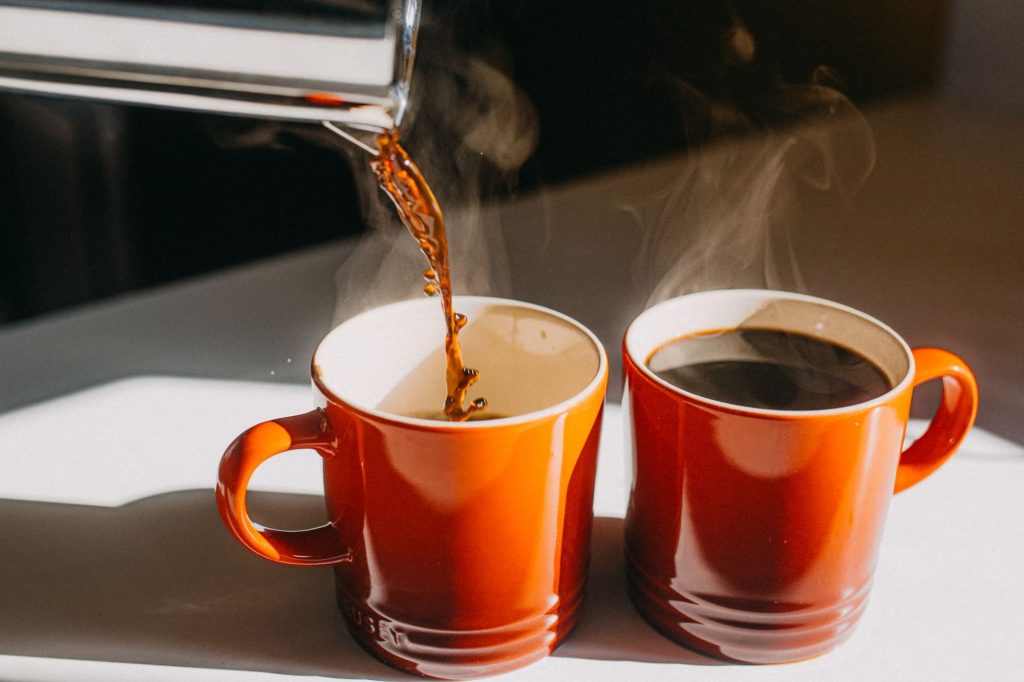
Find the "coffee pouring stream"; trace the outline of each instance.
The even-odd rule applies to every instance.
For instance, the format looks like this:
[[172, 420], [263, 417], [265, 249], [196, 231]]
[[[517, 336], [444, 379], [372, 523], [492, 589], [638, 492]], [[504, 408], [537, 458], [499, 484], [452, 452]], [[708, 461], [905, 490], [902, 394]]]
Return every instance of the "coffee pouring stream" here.
[[399, 126], [405, 112], [420, 16], [420, 0], [282, 0], [273, 4], [251, 0], [41, 0], [0, 0], [0, 90], [294, 121], [328, 122], [377, 135]]

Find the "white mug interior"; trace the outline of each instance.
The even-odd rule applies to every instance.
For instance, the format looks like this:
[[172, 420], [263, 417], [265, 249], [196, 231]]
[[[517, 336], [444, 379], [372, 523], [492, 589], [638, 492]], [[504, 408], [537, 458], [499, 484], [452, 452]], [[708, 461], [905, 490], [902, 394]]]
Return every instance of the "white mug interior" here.
[[[536, 305], [497, 298], [455, 296], [454, 309], [469, 319], [459, 335], [466, 367], [479, 370], [481, 377], [470, 391], [466, 403], [483, 396], [489, 404], [483, 413], [493, 418], [535, 418], [538, 411], [552, 410], [598, 386], [606, 370], [607, 360], [601, 344], [591, 332], [567, 316]], [[321, 342], [313, 357], [313, 372], [320, 382], [334, 397], [362, 411], [402, 419], [443, 419], [446, 360], [444, 346], [446, 327], [438, 298], [400, 301], [358, 314], [332, 330]], [[458, 424], [465, 428], [488, 423], [481, 421]]]

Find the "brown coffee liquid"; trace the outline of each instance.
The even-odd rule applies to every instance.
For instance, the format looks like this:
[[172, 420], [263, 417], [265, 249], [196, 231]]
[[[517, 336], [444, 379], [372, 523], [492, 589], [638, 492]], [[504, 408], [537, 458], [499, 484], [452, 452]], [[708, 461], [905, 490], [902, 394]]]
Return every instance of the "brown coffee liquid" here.
[[378, 153], [371, 163], [381, 187], [393, 202], [402, 221], [416, 240], [430, 267], [422, 273], [427, 282], [423, 292], [429, 296], [440, 295], [447, 330], [445, 341], [447, 394], [442, 412], [449, 421], [466, 421], [473, 413], [485, 408], [488, 402], [482, 397], [463, 407], [469, 390], [479, 377], [478, 371], [465, 366], [459, 341], [459, 332], [466, 324], [467, 318], [453, 310], [448, 249], [443, 214], [437, 201], [419, 169], [399, 142], [397, 129], [376, 138]]
[[[448, 421], [450, 420], [444, 411], [440, 410], [434, 411], [412, 412], [403, 414], [405, 416], [420, 419], [439, 421]], [[489, 411], [475, 411], [462, 421], [487, 421], [506, 418], [512, 415], [502, 414], [496, 414]]]
[[682, 389], [718, 401], [748, 407], [783, 410], [819, 410], [853, 405], [881, 396], [893, 387], [881, 369], [859, 353], [830, 342], [801, 334], [769, 329], [735, 329], [687, 336], [667, 344], [652, 355], [647, 364], [658, 377]]

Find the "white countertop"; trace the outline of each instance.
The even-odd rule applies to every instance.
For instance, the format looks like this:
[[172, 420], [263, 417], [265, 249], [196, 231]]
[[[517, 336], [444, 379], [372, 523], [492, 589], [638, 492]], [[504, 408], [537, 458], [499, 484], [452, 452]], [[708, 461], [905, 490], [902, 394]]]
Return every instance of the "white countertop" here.
[[[106, 680], [411, 679], [375, 661], [350, 641], [334, 603], [330, 569], [277, 566], [246, 552], [224, 531], [216, 511], [212, 488], [221, 451], [239, 431], [260, 420], [306, 411], [311, 405], [311, 389], [300, 385], [145, 375], [107, 383], [0, 415], [0, 549], [0, 680]], [[519, 680], [577, 679], [718, 680], [778, 678], [814, 680], [1016, 678], [1024, 671], [1024, 582], [1020, 577], [1024, 559], [1020, 490], [1024, 488], [1024, 448], [976, 428], [957, 455], [933, 478], [898, 496], [892, 505], [871, 603], [853, 640], [824, 657], [797, 664], [768, 667], [722, 665], [670, 643], [639, 619], [626, 598], [622, 551], [622, 521], [628, 489], [628, 470], [622, 447], [621, 412], [614, 403], [607, 408], [599, 465], [592, 571], [585, 608], [578, 627], [552, 657], [504, 677]], [[319, 458], [299, 451], [267, 462], [254, 479], [253, 507], [256, 517], [298, 527], [322, 519]]]

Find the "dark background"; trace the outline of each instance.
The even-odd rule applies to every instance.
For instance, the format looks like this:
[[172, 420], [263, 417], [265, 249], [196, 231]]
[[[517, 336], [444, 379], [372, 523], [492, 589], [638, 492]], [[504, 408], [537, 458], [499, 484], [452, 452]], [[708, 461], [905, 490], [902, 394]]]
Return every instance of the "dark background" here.
[[[492, 192], [525, 191], [777, 123], [787, 115], [776, 105], [787, 84], [810, 83], [820, 65], [828, 66], [827, 83], [840, 87], [858, 107], [901, 94], [935, 87], [946, 58], [949, 6], [946, 0], [867, 1], [815, 0], [736, 1], [554, 2], [522, 0], [499, 3], [425, 2], [415, 87], [420, 70], [443, 69], [449, 46], [482, 56], [513, 79], [535, 104], [541, 129], [537, 148], [514, 181]], [[258, 135], [261, 123], [242, 119], [0, 93], [0, 324], [323, 242], [365, 229], [355, 183], [370, 181], [363, 158], [339, 151], [338, 143], [305, 124], [275, 124], [270, 134]], [[729, 39], [744, 25], [758, 44], [753, 61], [739, 59]], [[430, 121], [430, 102], [421, 102], [420, 128]]]

